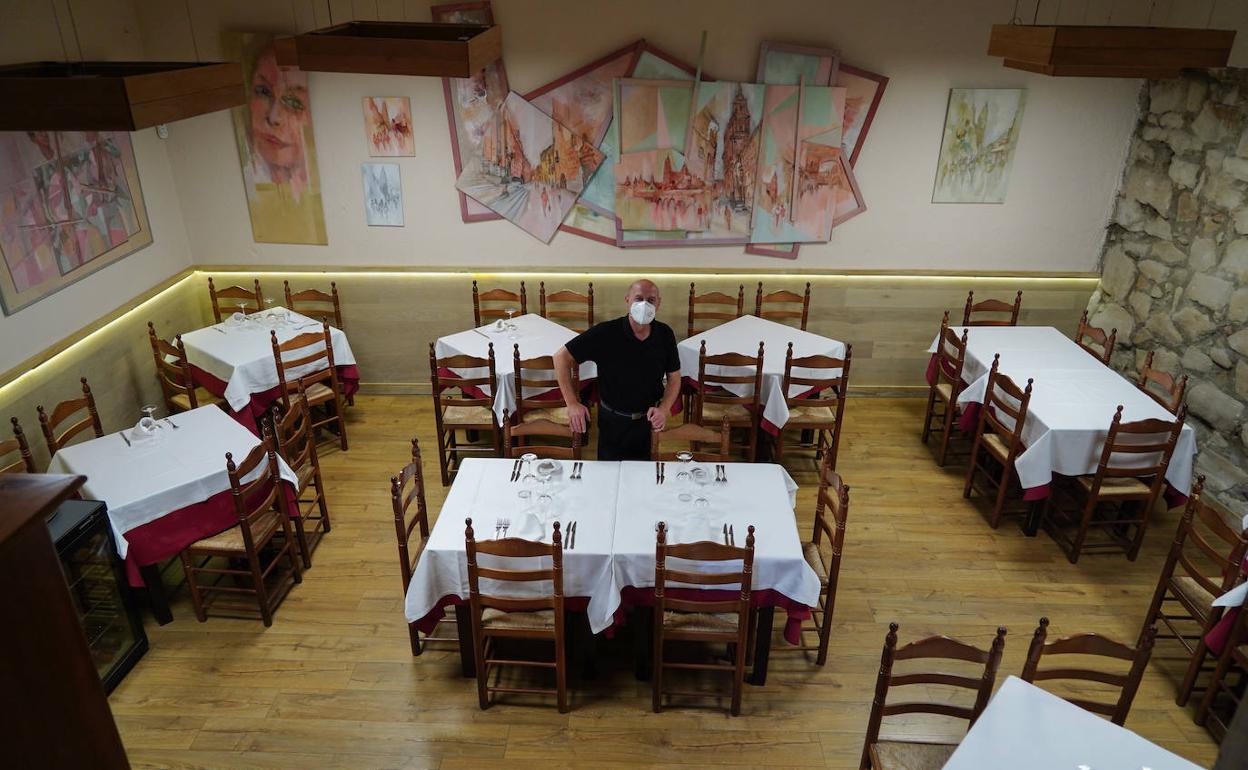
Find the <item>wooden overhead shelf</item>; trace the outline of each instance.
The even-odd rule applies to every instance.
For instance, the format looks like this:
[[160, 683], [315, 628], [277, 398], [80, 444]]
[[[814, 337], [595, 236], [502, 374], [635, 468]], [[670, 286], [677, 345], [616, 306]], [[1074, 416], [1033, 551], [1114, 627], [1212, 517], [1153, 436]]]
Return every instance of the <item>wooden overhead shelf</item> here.
[[988, 50], [988, 55], [1004, 57], [1006, 67], [1055, 76], [1164, 78], [1177, 77], [1184, 68], [1226, 67], [1236, 34], [1234, 30], [1113, 26], [1075, 26], [993, 25]]
[[236, 63], [151, 62], [35, 62], [0, 66], [0, 102], [8, 106], [0, 112], [0, 130], [106, 130], [133, 131], [243, 104], [245, 100], [241, 67]]
[[502, 56], [501, 27], [465, 24], [402, 22], [365, 22], [355, 21], [279, 40], [276, 45], [278, 65], [310, 71], [452, 77], [470, 77]]

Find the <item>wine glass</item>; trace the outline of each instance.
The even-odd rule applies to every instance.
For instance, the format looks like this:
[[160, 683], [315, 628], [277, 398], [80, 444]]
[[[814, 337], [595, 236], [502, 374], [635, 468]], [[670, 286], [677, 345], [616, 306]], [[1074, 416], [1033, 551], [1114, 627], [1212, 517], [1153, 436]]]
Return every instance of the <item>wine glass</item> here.
[[250, 317], [249, 310], [248, 312], [249, 305], [249, 301], [245, 300], [240, 300], [239, 305], [240, 310], [244, 316], [244, 320]]
[[144, 417], [140, 419], [140, 424], [145, 430], [150, 431], [160, 425], [155, 421], [154, 414], [157, 408], [156, 405], [148, 404], [141, 407], [141, 411]]
[[689, 451], [679, 451], [675, 455], [680, 464], [680, 469], [675, 477], [677, 483], [678, 495], [678, 499], [683, 502], [688, 502], [694, 498], [691, 489], [691, 480], [689, 472], [693, 458], [693, 453]]
[[537, 459], [537, 455], [533, 453], [529, 452], [523, 454], [520, 458], [522, 462], [521, 469], [521, 488], [518, 492], [518, 497], [526, 501], [531, 498], [533, 489], [537, 482], [537, 478], [533, 470], [533, 464]]
[[709, 506], [709, 501], [705, 496], [705, 489], [711, 480], [711, 475], [705, 467], [697, 466], [690, 471], [690, 475], [693, 482], [699, 490], [699, 495], [694, 501], [694, 506], [700, 508], [704, 508]]
[[515, 308], [507, 308], [505, 311], [507, 315], [506, 327], [508, 331], [508, 339], [515, 340], [519, 338], [517, 331], [517, 326], [514, 321], [513, 317], [516, 311]]

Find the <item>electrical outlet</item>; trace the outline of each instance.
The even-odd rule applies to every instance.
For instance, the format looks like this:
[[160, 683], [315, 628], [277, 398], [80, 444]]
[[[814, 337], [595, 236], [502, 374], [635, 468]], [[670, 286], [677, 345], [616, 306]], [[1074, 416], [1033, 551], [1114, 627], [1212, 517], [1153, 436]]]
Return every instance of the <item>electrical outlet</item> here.
[[156, 133], [158, 137], [163, 140], [167, 139], [169, 135], [168, 125], [162, 123], [156, 125]]

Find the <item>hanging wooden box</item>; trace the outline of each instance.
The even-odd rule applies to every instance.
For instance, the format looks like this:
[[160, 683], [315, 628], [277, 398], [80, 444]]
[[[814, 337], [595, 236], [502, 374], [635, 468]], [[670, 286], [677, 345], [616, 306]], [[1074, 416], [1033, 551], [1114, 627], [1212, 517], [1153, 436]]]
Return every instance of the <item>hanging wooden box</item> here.
[[277, 47], [278, 65], [314, 71], [469, 78], [502, 56], [501, 27], [463, 24], [400, 22], [362, 22], [356, 21], [298, 35], [280, 42]]
[[1165, 78], [1178, 76], [1183, 68], [1206, 68], [1226, 66], [1236, 33], [1232, 30], [1112, 26], [1041, 26], [993, 25], [988, 50], [988, 55], [1004, 57], [1006, 67], [1057, 76]]
[[78, 63], [35, 62], [0, 66], [0, 120], [0, 130], [110, 130], [133, 131], [243, 104], [245, 100], [241, 67], [238, 63], [152, 62], [82, 62]]

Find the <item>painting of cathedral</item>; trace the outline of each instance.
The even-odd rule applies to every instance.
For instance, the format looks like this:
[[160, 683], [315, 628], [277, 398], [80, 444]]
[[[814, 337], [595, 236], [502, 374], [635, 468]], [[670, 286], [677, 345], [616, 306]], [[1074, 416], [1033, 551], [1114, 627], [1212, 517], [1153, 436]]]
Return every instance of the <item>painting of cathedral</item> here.
[[690, 173], [702, 180], [707, 191], [709, 212], [705, 231], [690, 235], [690, 239], [726, 243], [747, 241], [750, 231], [750, 212], [754, 192], [765, 87], [761, 84], [715, 82], [700, 84], [689, 136], [690, 147], [686, 155]]

